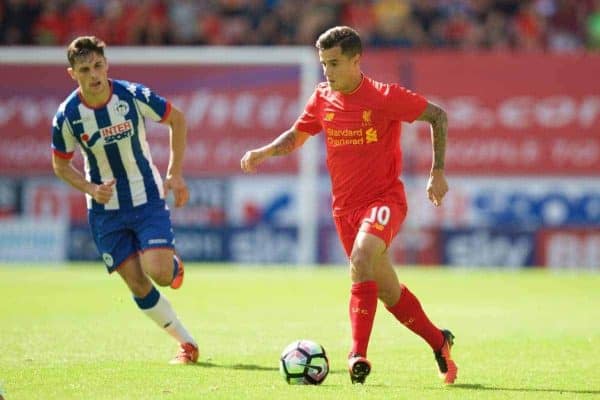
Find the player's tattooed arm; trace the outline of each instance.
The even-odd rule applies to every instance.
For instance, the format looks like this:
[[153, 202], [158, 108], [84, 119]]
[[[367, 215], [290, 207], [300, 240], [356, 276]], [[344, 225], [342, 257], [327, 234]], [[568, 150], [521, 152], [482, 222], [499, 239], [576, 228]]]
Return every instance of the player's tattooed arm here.
[[444, 110], [435, 104], [428, 102], [426, 109], [417, 119], [431, 123], [431, 135], [433, 155], [432, 167], [426, 190], [429, 200], [436, 206], [441, 206], [444, 197], [448, 191], [448, 185], [444, 175], [446, 142], [447, 138], [447, 116]]
[[443, 170], [445, 166], [445, 156], [447, 136], [447, 114], [443, 109], [434, 103], [428, 102], [426, 109], [424, 111], [417, 119], [423, 121], [428, 121], [431, 125], [431, 132], [433, 156], [432, 170], [437, 169]]
[[283, 133], [273, 141], [267, 145], [259, 148], [247, 151], [242, 158], [240, 162], [241, 168], [244, 172], [255, 172], [257, 167], [265, 160], [272, 156], [281, 156], [289, 154], [299, 147], [303, 145], [310, 135], [299, 131], [294, 128], [291, 128]]
[[293, 128], [286, 131], [273, 141], [271, 145], [272, 149], [271, 156], [280, 156], [289, 154], [299, 147], [305, 142], [308, 137], [308, 135], [304, 133], [300, 132]]

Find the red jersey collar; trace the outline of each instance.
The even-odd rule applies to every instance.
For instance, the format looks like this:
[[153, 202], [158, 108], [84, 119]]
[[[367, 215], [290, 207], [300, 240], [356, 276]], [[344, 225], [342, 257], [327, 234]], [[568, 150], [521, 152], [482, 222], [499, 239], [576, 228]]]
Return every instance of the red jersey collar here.
[[354, 94], [360, 90], [363, 85], [364, 82], [366, 78], [365, 77], [363, 73], [361, 73], [361, 79], [358, 86], [352, 91], [348, 93], [343, 93], [343, 95], [350, 95]]

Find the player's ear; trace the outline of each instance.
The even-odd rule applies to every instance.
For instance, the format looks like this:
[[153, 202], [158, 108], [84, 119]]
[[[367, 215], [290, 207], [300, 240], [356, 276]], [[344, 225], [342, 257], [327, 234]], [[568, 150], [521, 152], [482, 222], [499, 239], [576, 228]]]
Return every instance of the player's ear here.
[[73, 68], [72, 67], [68, 67], [70, 68], [67, 68], [67, 71], [70, 76], [73, 80], [77, 80], [76, 79]]

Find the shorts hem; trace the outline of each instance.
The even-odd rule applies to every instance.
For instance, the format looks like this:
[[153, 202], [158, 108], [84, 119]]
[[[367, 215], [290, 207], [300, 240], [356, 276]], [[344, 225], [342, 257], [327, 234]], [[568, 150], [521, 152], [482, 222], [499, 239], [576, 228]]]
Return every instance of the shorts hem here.
[[166, 249], [175, 250], [175, 246], [173, 245], [157, 245], [155, 246], [150, 246], [140, 249], [140, 252], [143, 253], [147, 251], [161, 249]]
[[131, 259], [139, 254], [140, 253], [136, 251], [135, 253], [132, 253], [128, 256], [120, 263], [118, 265], [114, 266], [111, 267], [105, 264], [106, 267], [109, 274], [111, 274], [121, 267], [122, 265], [130, 259]]

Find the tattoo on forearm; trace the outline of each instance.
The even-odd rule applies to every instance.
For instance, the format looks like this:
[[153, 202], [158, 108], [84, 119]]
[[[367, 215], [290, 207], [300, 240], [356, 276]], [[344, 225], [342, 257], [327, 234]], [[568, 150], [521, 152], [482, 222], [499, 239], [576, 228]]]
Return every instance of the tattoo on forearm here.
[[447, 135], [447, 120], [444, 114], [444, 116], [433, 121], [431, 131], [432, 138], [433, 156], [433, 169], [443, 169], [445, 165], [445, 155]]
[[426, 121], [430, 123], [431, 127], [431, 136], [433, 156], [433, 169], [443, 169], [445, 165], [445, 157], [447, 134], [447, 116], [444, 110], [438, 106], [430, 102], [429, 102], [425, 110], [421, 116], [419, 116], [418, 120]]
[[273, 155], [276, 156], [280, 156], [290, 154], [296, 147], [296, 132], [292, 130], [291, 131], [287, 131], [280, 135], [273, 143], [274, 152]]

